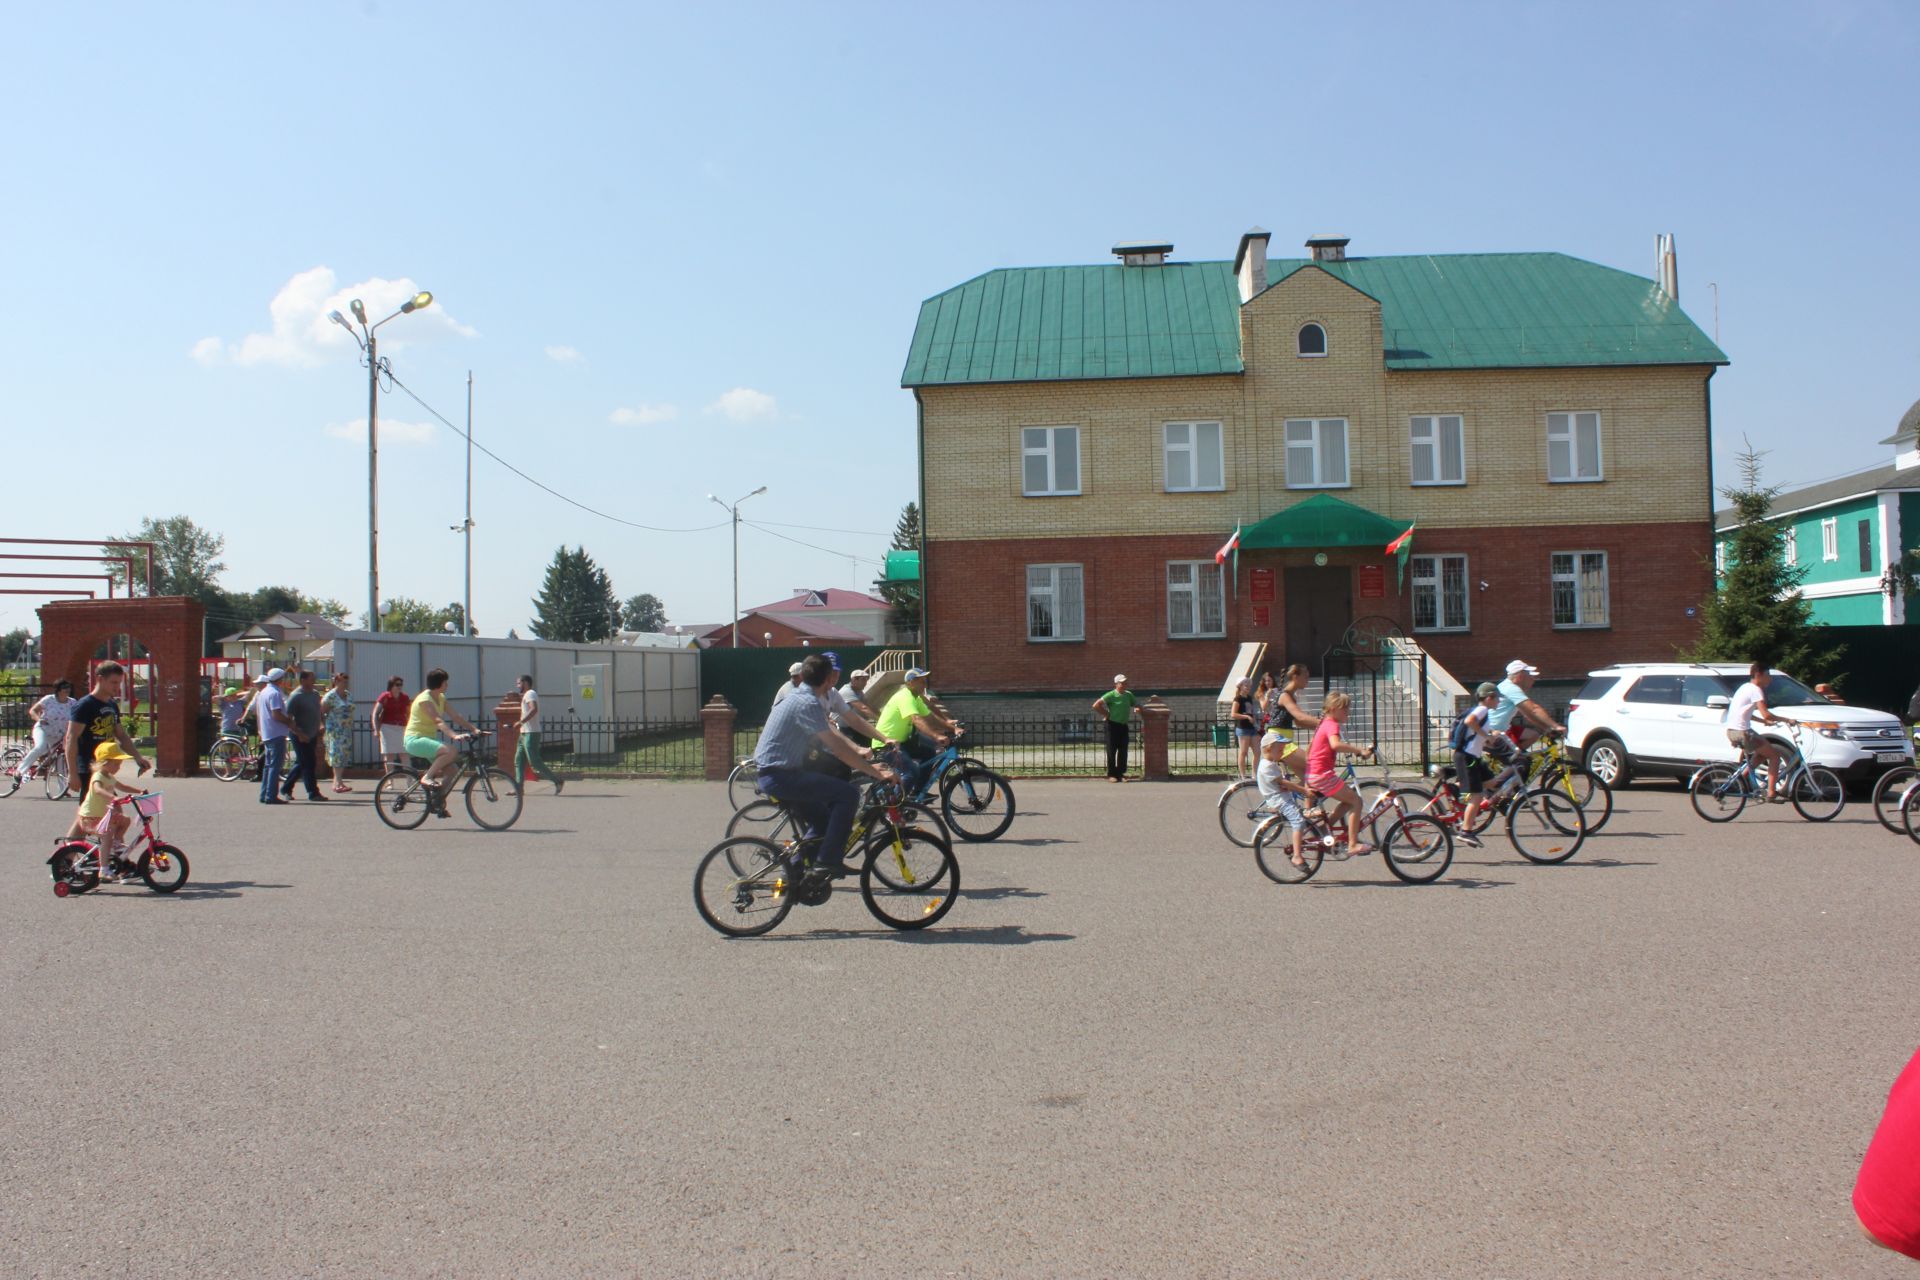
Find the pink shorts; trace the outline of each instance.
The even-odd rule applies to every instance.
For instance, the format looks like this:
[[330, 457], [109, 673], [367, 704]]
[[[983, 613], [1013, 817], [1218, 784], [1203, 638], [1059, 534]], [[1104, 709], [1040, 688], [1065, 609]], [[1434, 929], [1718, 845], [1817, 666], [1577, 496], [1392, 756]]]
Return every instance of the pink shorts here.
[[1318, 795], [1330, 797], [1336, 795], [1346, 787], [1345, 779], [1332, 771], [1309, 776], [1307, 780], [1309, 787]]

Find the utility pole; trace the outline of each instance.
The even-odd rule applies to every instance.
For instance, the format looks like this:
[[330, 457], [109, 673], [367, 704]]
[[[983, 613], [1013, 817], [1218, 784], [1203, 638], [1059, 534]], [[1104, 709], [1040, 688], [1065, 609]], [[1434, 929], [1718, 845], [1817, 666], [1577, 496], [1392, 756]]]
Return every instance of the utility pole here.
[[473, 375], [469, 369], [467, 382], [466, 457], [466, 503], [463, 530], [465, 541], [465, 563], [463, 605], [463, 632], [469, 637], [473, 636], [471, 595], [472, 589], [472, 533], [474, 526], [472, 513], [473, 407]]
[[376, 335], [370, 329], [366, 336], [366, 350], [369, 372], [369, 405], [367, 422], [369, 455], [369, 585], [368, 624], [370, 631], [380, 631], [378, 562], [377, 473], [377, 413], [379, 366]]
[[739, 531], [740, 523], [739, 506], [750, 498], [767, 492], [767, 486], [763, 485], [730, 505], [723, 502], [711, 493], [707, 497], [713, 502], [729, 512], [732, 525], [733, 551], [733, 619], [731, 635], [731, 645], [736, 651], [739, 647], [739, 636], [738, 625], [740, 613], [739, 600]]

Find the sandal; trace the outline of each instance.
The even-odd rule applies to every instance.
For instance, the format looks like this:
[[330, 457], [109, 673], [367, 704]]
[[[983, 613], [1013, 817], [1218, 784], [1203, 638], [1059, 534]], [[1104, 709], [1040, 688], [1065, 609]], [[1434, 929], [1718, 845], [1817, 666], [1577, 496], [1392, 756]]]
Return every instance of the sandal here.
[[1358, 857], [1370, 855], [1375, 851], [1373, 846], [1364, 843], [1359, 845], [1351, 846], [1347, 852], [1349, 857]]
[[344, 783], [338, 783], [331, 789], [336, 793], [350, 793], [355, 789]]

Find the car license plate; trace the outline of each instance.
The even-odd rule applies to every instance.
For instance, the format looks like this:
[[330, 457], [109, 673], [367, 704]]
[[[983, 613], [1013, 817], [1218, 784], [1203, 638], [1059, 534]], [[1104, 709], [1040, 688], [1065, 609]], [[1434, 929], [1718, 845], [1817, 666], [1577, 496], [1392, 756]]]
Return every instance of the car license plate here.
[[1876, 761], [1883, 764], [1902, 764], [1907, 762], [1909, 758], [1903, 752], [1880, 752], [1875, 754]]

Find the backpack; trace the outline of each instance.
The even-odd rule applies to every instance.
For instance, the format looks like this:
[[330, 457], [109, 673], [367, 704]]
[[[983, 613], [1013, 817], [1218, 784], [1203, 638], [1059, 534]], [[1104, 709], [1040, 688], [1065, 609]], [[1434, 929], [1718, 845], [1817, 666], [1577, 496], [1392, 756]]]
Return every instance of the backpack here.
[[1448, 744], [1449, 749], [1456, 752], [1466, 750], [1468, 743], [1474, 735], [1468, 721], [1474, 710], [1479, 708], [1476, 706], [1461, 714], [1455, 722], [1449, 735]]

